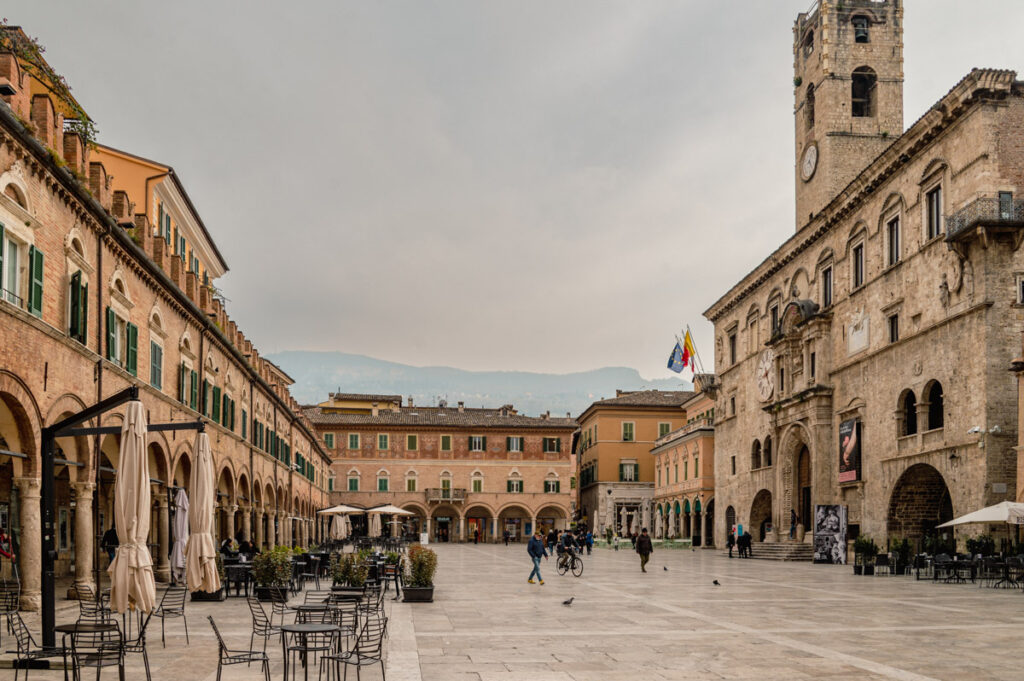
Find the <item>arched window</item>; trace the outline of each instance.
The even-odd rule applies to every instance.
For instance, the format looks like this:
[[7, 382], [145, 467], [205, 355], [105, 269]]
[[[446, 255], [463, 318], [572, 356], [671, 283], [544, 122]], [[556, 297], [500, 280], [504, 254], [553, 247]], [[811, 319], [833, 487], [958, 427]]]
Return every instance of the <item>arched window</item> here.
[[808, 84], [806, 92], [805, 105], [805, 120], [806, 128], [809, 129], [813, 128], [815, 121], [815, 92], [813, 84]]
[[875, 105], [877, 78], [875, 71], [869, 67], [858, 67], [852, 74], [851, 99], [851, 112], [853, 117], [873, 117], [875, 113]]
[[4, 195], [11, 199], [21, 207], [27, 210], [28, 204], [23, 192], [17, 185], [10, 183], [4, 189]]
[[385, 492], [389, 491], [390, 485], [389, 486], [390, 477], [389, 472], [385, 469], [380, 469], [377, 474], [377, 491], [381, 492]]
[[771, 436], [766, 436], [763, 444], [762, 453], [762, 463], [764, 467], [772, 467], [772, 440]]
[[405, 478], [406, 484], [406, 492], [417, 492], [417, 485], [418, 475], [415, 470], [409, 470], [406, 474]]
[[942, 428], [944, 425], [944, 412], [942, 386], [938, 381], [933, 381], [926, 391], [926, 398], [928, 402], [928, 430]]
[[806, 57], [813, 53], [814, 47], [814, 34], [813, 30], [808, 32], [804, 39], [802, 47], [803, 47], [804, 56]]
[[917, 402], [913, 391], [905, 390], [900, 399], [898, 419], [900, 423], [899, 436], [913, 435], [917, 433]]
[[482, 493], [483, 489], [484, 479], [483, 473], [479, 470], [474, 470], [471, 476], [471, 491], [475, 493]]
[[851, 21], [853, 29], [855, 43], [869, 43], [870, 41], [869, 27], [870, 23], [868, 17], [861, 15], [853, 17]]
[[761, 468], [761, 444], [756, 438], [752, 445], [751, 456], [751, 469], [753, 470]]

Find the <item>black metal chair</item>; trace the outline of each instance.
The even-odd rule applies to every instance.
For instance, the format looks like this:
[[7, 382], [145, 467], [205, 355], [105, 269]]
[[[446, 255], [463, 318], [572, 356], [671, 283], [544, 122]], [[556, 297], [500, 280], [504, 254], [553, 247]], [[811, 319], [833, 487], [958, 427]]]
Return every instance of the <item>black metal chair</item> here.
[[[16, 579], [5, 579], [0, 582], [0, 616], [5, 616], [20, 611], [20, 582]], [[5, 625], [9, 633], [13, 632], [10, 620], [5, 618]]]
[[263, 640], [263, 651], [265, 654], [267, 639], [280, 635], [280, 627], [273, 625], [272, 621], [267, 616], [260, 601], [253, 595], [247, 597], [247, 601], [252, 617], [253, 630], [250, 641], [250, 651], [252, 650], [255, 636], [260, 636]]
[[161, 636], [163, 647], [166, 647], [165, 630], [165, 622], [167, 618], [183, 618], [186, 637], [186, 644], [190, 645], [185, 608], [185, 604], [187, 593], [187, 589], [183, 587], [171, 586], [165, 592], [158, 607], [153, 611], [152, 616], [161, 618]]
[[319, 570], [320, 559], [315, 556], [306, 556], [302, 570], [299, 576], [300, 583], [304, 584], [305, 582], [312, 581], [315, 583], [317, 591], [320, 589]]
[[875, 556], [875, 575], [877, 576], [883, 573], [889, 575], [893, 575], [890, 559], [888, 554], [880, 554]]
[[38, 645], [35, 641], [21, 617], [18, 611], [6, 613], [7, 624], [15, 637], [17, 649], [13, 651], [8, 651], [16, 654], [14, 665], [15, 672], [14, 681], [18, 680], [18, 669], [24, 667], [26, 672], [25, 679], [27, 681], [29, 668], [31, 661], [41, 659], [63, 657], [63, 649], [59, 647], [47, 647]]
[[220, 681], [223, 666], [242, 664], [250, 665], [253, 661], [261, 663], [266, 681], [270, 681], [269, 668], [269, 660], [265, 652], [259, 652], [228, 649], [211, 615], [207, 617], [218, 641], [218, 656], [217, 681]]
[[287, 587], [269, 587], [270, 601], [272, 606], [271, 623], [274, 617], [279, 615], [281, 624], [284, 624], [285, 617], [289, 615], [295, 611], [287, 605], [288, 593]]
[[321, 658], [321, 677], [324, 666], [327, 666], [327, 677], [328, 681], [339, 678], [339, 671], [341, 679], [347, 679], [347, 670], [350, 665], [356, 667], [357, 679], [361, 668], [377, 664], [381, 666], [382, 681], [386, 681], [382, 657], [383, 645], [383, 640], [386, 633], [387, 617], [369, 619], [364, 623], [353, 647], [349, 650], [333, 655], [326, 655]]
[[119, 671], [119, 681], [124, 681], [124, 651], [123, 640], [120, 628], [116, 621], [111, 621], [112, 628], [102, 632], [75, 633], [71, 634], [71, 650], [75, 680], [80, 681], [82, 668], [95, 668], [97, 681], [103, 668], [117, 666]]
[[144, 663], [147, 681], [151, 681], [151, 676], [146, 645], [146, 630], [153, 613], [151, 612], [142, 620], [137, 637], [133, 639], [125, 640], [123, 647], [123, 651], [126, 656], [130, 654], [141, 655]]

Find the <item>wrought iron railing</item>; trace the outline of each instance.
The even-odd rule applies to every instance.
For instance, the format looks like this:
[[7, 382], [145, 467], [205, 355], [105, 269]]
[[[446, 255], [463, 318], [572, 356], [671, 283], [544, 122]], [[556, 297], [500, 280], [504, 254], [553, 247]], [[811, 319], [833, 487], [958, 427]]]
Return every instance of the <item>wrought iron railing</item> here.
[[427, 502], [440, 502], [445, 501], [460, 502], [465, 501], [467, 490], [463, 488], [428, 488], [425, 490]]
[[24, 308], [24, 302], [22, 298], [14, 293], [6, 289], [0, 288], [0, 299], [10, 303], [20, 308]]
[[946, 216], [947, 239], [953, 239], [958, 235], [981, 224], [990, 225], [998, 225], [1003, 224], [1010, 226], [1017, 224], [1024, 225], [1024, 200], [1016, 200], [1004, 197], [983, 197], [974, 200], [959, 211], [951, 215]]

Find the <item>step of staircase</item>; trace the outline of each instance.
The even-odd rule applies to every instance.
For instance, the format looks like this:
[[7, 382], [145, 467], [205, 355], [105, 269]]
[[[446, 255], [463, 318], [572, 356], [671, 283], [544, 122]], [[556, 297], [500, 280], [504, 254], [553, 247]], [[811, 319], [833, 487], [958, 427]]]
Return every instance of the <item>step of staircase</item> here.
[[[813, 560], [813, 548], [811, 544], [784, 541], [786, 542], [754, 542], [751, 550], [752, 558], [766, 560], [789, 561], [804, 561], [809, 562]], [[734, 548], [733, 556], [738, 557], [738, 549]], [[724, 551], [723, 555], [728, 555], [728, 551]]]

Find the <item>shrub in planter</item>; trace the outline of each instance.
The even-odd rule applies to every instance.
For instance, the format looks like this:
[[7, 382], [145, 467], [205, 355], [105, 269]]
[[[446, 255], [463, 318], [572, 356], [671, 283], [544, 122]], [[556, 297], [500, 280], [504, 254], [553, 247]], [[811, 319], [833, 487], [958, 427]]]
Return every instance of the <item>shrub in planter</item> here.
[[877, 555], [879, 550], [873, 539], [866, 535], [860, 535], [854, 541], [855, 561], [861, 565], [864, 575], [874, 575], [874, 559]]
[[332, 582], [337, 585], [345, 585], [355, 587], [362, 587], [365, 583], [368, 571], [365, 558], [361, 559], [358, 554], [343, 554], [332, 557], [331, 568]]
[[982, 535], [966, 539], [967, 552], [973, 557], [979, 554], [983, 556], [993, 555], [995, 552], [995, 540], [989, 535]]
[[437, 567], [437, 556], [433, 550], [420, 546], [414, 546], [409, 549], [406, 573], [404, 579], [404, 600], [408, 602], [422, 601], [427, 602], [433, 602], [433, 580]]
[[292, 573], [291, 558], [292, 552], [288, 547], [278, 546], [273, 549], [262, 552], [253, 558], [252, 577], [255, 583], [257, 597], [261, 600], [270, 600], [272, 588], [287, 588], [290, 583]]
[[895, 565], [894, 570], [896, 574], [904, 574], [910, 565], [912, 556], [912, 548], [909, 539], [905, 538], [901, 541], [896, 541], [892, 543], [891, 550], [894, 556]]

